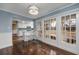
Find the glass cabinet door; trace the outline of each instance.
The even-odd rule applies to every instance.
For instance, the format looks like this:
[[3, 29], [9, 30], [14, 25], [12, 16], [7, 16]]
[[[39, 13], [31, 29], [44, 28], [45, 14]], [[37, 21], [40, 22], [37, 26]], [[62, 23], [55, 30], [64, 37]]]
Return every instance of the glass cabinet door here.
[[42, 22], [40, 20], [39, 24], [39, 28], [38, 33], [39, 37], [42, 37]]
[[71, 30], [70, 28], [71, 34], [71, 42], [72, 44], [76, 43], [76, 14], [72, 14], [71, 17], [70, 24]]
[[50, 28], [50, 20], [45, 20], [44, 23], [44, 36], [45, 38], [49, 38], [49, 34]]
[[76, 14], [70, 14], [72, 15], [62, 16], [61, 18], [62, 30], [62, 37], [63, 41], [67, 42], [68, 43], [75, 44], [76, 42]]
[[56, 40], [56, 18], [52, 18], [54, 19], [50, 19], [50, 28], [51, 26], [50, 34], [50, 38], [54, 40]]

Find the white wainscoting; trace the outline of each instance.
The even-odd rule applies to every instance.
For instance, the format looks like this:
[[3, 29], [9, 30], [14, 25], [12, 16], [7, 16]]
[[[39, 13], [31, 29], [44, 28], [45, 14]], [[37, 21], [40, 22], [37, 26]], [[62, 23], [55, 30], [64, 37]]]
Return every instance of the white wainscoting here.
[[12, 33], [11, 32], [9, 33], [0, 33], [0, 49], [5, 48], [11, 46], [12, 46]]

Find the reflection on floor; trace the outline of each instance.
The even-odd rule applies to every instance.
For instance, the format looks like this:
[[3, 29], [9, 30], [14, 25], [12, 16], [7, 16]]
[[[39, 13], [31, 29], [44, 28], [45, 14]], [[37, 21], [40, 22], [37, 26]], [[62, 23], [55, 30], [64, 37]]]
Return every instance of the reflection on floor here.
[[0, 54], [3, 55], [74, 55], [74, 54], [66, 51], [53, 46], [51, 46], [40, 41], [36, 40], [29, 40], [28, 42], [20, 41], [19, 41], [12, 46], [14, 47], [10, 47], [6, 48], [0, 50]]

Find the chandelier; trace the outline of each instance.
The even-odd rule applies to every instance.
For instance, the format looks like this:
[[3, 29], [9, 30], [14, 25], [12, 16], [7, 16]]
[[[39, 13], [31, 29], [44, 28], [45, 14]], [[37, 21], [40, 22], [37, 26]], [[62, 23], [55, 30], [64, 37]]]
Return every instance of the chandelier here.
[[32, 6], [30, 6], [29, 9], [29, 14], [34, 15], [38, 15], [39, 11], [38, 13], [38, 8], [34, 5]]

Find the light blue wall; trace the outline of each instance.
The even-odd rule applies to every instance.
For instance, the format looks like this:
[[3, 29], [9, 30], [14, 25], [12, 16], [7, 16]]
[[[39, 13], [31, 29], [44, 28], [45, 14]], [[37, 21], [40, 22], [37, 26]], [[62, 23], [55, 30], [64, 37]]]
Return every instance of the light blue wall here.
[[5, 12], [0, 11], [0, 33], [7, 32], [11, 32], [11, 24], [12, 18], [11, 20], [12, 16], [11, 15]]
[[31, 20], [32, 22], [32, 19], [28, 18], [18, 15], [10, 13], [0, 10], [0, 32], [11, 32], [12, 27], [11, 29], [12, 21], [14, 18], [22, 20]]
[[33, 20], [34, 23], [33, 24], [35, 30], [36, 26], [35, 22], [36, 24], [35, 20]]

